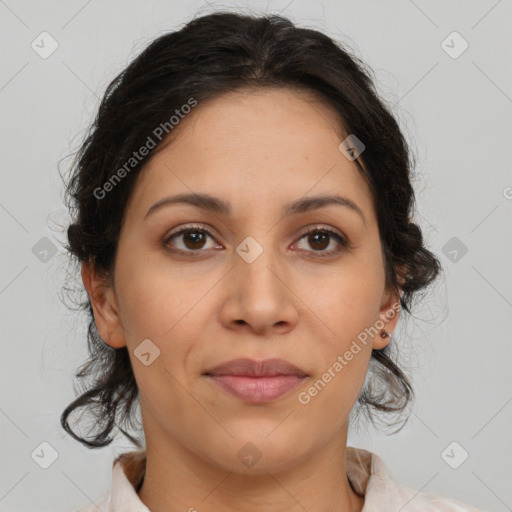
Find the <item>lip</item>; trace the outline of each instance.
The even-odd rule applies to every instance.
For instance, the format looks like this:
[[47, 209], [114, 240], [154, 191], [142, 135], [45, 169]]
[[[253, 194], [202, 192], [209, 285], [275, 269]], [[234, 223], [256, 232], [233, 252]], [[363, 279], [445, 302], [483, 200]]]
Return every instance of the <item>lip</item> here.
[[276, 358], [259, 361], [245, 358], [232, 360], [214, 367], [203, 374], [223, 390], [246, 402], [253, 403], [267, 403], [285, 395], [295, 388], [307, 378], [308, 374], [299, 368], [285, 360]]

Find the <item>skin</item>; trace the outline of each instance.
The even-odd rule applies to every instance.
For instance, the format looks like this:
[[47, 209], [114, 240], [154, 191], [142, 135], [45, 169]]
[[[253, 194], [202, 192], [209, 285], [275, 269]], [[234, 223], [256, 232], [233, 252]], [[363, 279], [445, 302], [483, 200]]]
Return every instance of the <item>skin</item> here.
[[[127, 346], [140, 393], [147, 457], [146, 476], [138, 497], [154, 512], [196, 509], [200, 511], [361, 511], [365, 500], [352, 490], [346, 474], [345, 455], [349, 414], [364, 383], [372, 348], [382, 349], [390, 340], [376, 335], [306, 406], [298, 402], [298, 394], [306, 390], [348, 349], [357, 335], [383, 318], [388, 334], [394, 330], [398, 317], [384, 318], [399, 298], [385, 290], [384, 269], [376, 215], [369, 188], [356, 165], [337, 149], [344, 137], [337, 114], [313, 95], [286, 89], [260, 89], [226, 94], [198, 105], [172, 133], [172, 141], [155, 154], [140, 174], [124, 215], [112, 280], [98, 274], [90, 264], [82, 263], [82, 277], [91, 300], [99, 334], [112, 348]], [[266, 404], [249, 404], [219, 389], [201, 374], [215, 365], [239, 357], [262, 359], [279, 356], [307, 372], [309, 377], [288, 395]], [[164, 207], [143, 219], [150, 206], [163, 197], [189, 192], [206, 193], [231, 203], [231, 216], [204, 211], [192, 205], [178, 204]], [[323, 193], [344, 195], [360, 206], [367, 222], [347, 207], [332, 205], [281, 219], [281, 208], [290, 201]], [[341, 232], [352, 244], [345, 248], [331, 236], [324, 244], [304, 235], [305, 228], [318, 226]], [[201, 244], [181, 234], [165, 245], [169, 233], [194, 223], [211, 231]], [[250, 264], [235, 251], [247, 236], [253, 236], [264, 252]], [[144, 339], [150, 339], [161, 352], [147, 367], [133, 353]], [[250, 441], [262, 456], [252, 467], [247, 467], [236, 454]]]

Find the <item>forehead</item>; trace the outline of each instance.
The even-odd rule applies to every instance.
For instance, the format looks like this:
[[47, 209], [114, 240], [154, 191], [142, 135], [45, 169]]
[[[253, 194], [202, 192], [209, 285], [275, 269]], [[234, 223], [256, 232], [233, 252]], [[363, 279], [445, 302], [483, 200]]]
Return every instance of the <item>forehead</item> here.
[[368, 186], [356, 164], [346, 158], [339, 148], [339, 144], [346, 136], [339, 114], [324, 101], [312, 93], [281, 88], [277, 89], [253, 89], [227, 93], [198, 104], [178, 125], [141, 172], [134, 193], [134, 206], [143, 215], [149, 206], [167, 193], [194, 193], [207, 192], [233, 203], [249, 201], [269, 207], [304, 196], [337, 192], [349, 197], [372, 215], [373, 207]]

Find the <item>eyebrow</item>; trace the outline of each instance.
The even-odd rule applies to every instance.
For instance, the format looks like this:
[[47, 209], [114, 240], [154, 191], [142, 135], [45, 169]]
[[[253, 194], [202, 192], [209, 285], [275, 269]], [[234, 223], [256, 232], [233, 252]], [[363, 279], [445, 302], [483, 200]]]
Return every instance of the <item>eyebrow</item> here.
[[[232, 209], [229, 203], [208, 194], [191, 193], [189, 194], [181, 194], [162, 198], [151, 206], [145, 215], [144, 219], [163, 207], [179, 203], [189, 204], [203, 210], [228, 216], [231, 215]], [[366, 219], [361, 208], [349, 198], [338, 195], [329, 195], [326, 194], [322, 195], [301, 198], [285, 205], [282, 210], [282, 218], [333, 205], [338, 205], [346, 207], [357, 213], [362, 219], [366, 227]]]

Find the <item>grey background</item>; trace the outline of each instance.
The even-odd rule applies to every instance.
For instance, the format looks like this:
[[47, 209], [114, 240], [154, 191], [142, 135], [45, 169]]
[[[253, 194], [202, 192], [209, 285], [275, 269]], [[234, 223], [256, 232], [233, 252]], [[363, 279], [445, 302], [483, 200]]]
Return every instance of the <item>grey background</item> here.
[[[317, 28], [342, 41], [374, 69], [380, 93], [393, 107], [418, 157], [416, 185], [419, 221], [430, 248], [441, 258], [446, 276], [421, 303], [412, 320], [398, 325], [402, 354], [417, 391], [417, 402], [408, 427], [393, 437], [363, 426], [349, 436], [349, 444], [369, 449], [382, 456], [396, 480], [419, 490], [451, 496], [491, 511], [512, 510], [512, 407], [511, 364], [512, 290], [512, 184], [510, 147], [512, 127], [511, 51], [512, 1], [486, 1], [307, 1], [214, 3], [174, 1], [55, 1], [37, 2], [0, 0], [0, 47], [1, 165], [0, 214], [1, 225], [0, 306], [1, 310], [0, 503], [0, 511], [68, 511], [78, 509], [105, 493], [111, 485], [111, 463], [114, 456], [133, 447], [121, 440], [109, 448], [91, 451], [69, 437], [60, 427], [59, 415], [74, 397], [73, 374], [86, 355], [84, 318], [64, 308], [58, 297], [65, 273], [66, 258], [61, 246], [67, 215], [62, 202], [62, 185], [57, 169], [58, 161], [76, 149], [109, 81], [152, 39], [162, 32], [179, 28], [196, 13], [248, 5], [252, 12], [281, 12], [303, 26]], [[45, 30], [59, 43], [56, 51], [44, 60], [30, 45]], [[457, 59], [447, 54], [441, 43], [456, 30], [470, 45]], [[48, 442], [59, 457], [45, 470], [30, 456]], [[452, 464], [460, 460], [463, 448], [470, 456], [455, 470], [440, 455], [454, 441], [458, 443], [449, 453]], [[461, 41], [447, 39], [455, 52]], [[46, 458], [51, 451], [43, 446]]]

